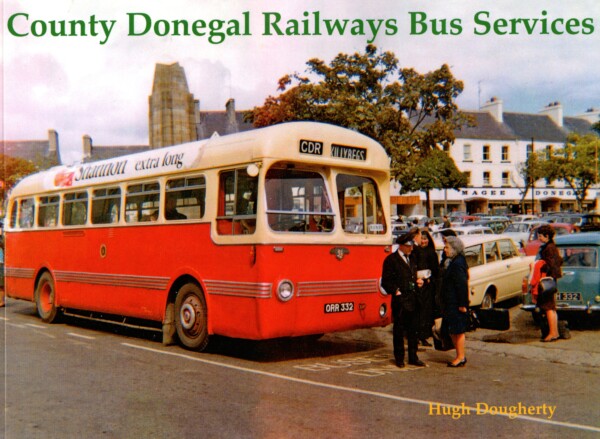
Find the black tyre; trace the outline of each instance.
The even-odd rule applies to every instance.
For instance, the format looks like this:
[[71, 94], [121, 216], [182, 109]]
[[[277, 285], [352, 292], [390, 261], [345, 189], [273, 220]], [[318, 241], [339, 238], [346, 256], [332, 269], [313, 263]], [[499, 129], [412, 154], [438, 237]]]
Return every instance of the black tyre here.
[[35, 294], [35, 301], [38, 314], [42, 320], [47, 323], [52, 323], [57, 321], [60, 316], [60, 312], [56, 305], [55, 294], [55, 287], [53, 278], [50, 273], [45, 272], [41, 277], [36, 287]]
[[177, 335], [183, 347], [194, 350], [202, 351], [208, 344], [207, 313], [207, 308], [205, 298], [199, 286], [193, 283], [189, 283], [182, 286], [177, 295], [175, 303], [175, 320]]

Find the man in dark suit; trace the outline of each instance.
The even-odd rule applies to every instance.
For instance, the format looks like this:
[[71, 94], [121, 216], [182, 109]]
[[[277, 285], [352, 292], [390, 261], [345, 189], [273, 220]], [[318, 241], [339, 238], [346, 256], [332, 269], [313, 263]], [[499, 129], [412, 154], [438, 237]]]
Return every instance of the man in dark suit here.
[[411, 230], [407, 233], [399, 236], [396, 241], [399, 246], [397, 251], [386, 257], [384, 261], [382, 273], [382, 286], [385, 291], [392, 296], [393, 336], [393, 341], [395, 361], [398, 367], [404, 367], [404, 331], [406, 330], [408, 342], [408, 364], [421, 367], [426, 365], [417, 357], [419, 318], [417, 288], [423, 286], [423, 280], [416, 277], [416, 263], [409, 258], [414, 245], [413, 240], [416, 234], [415, 230]]

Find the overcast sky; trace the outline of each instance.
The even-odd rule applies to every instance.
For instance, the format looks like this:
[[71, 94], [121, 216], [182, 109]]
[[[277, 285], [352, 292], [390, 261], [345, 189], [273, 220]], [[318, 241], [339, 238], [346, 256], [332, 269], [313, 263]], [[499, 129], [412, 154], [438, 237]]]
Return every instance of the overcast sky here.
[[[83, 134], [90, 134], [95, 145], [148, 144], [148, 97], [151, 93], [155, 64], [179, 62], [185, 69], [190, 90], [200, 102], [201, 110], [223, 110], [226, 100], [234, 97], [238, 111], [262, 105], [266, 96], [277, 94], [277, 80], [285, 74], [305, 70], [307, 60], [316, 57], [329, 62], [337, 53], [363, 52], [370, 39], [379, 49], [394, 52], [403, 67], [413, 67], [423, 73], [448, 63], [456, 77], [464, 81], [466, 89], [458, 101], [464, 110], [475, 110], [493, 95], [503, 100], [505, 111], [536, 113], [550, 102], [561, 101], [565, 115], [578, 115], [593, 107], [600, 108], [600, 3], [596, 0], [404, 0], [270, 0], [103, 0], [2, 0], [3, 137], [8, 140], [46, 139], [48, 129], [58, 130], [61, 150], [68, 151], [67, 162], [79, 159]], [[236, 20], [243, 26], [246, 10], [251, 24], [246, 36], [229, 36], [220, 44], [211, 44], [207, 36], [157, 36], [151, 32], [143, 36], [129, 36], [129, 13], [144, 13], [159, 27], [172, 20]], [[308, 31], [314, 33], [314, 12], [319, 12], [321, 35], [265, 35], [264, 12], [281, 14], [280, 27], [285, 32], [288, 20], [307, 21]], [[325, 19], [360, 20], [365, 24], [364, 35], [325, 35]], [[475, 22], [475, 16], [488, 23], [526, 17], [533, 26], [529, 35], [525, 24], [517, 24], [517, 35], [500, 35], [490, 31], [485, 35], [486, 26]], [[86, 36], [50, 37], [51, 21], [86, 21]], [[427, 31], [421, 35], [411, 34], [410, 12], [427, 17]], [[551, 35], [554, 20], [556, 32], [563, 32], [567, 21], [575, 35]], [[370, 29], [367, 19], [384, 21], [376, 35]], [[108, 35], [99, 20], [116, 20]], [[145, 22], [137, 14], [133, 28], [140, 33]], [[458, 35], [434, 35], [432, 19], [437, 30]], [[8, 23], [12, 16], [13, 32], [26, 36], [11, 35]]]

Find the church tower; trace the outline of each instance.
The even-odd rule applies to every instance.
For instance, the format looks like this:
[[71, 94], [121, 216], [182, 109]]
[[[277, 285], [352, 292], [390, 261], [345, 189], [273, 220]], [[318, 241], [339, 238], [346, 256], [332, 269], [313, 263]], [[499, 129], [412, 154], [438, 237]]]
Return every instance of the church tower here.
[[198, 140], [198, 126], [200, 122], [199, 103], [189, 91], [184, 69], [177, 63], [169, 65], [156, 64], [152, 93], [149, 97], [149, 144], [152, 149]]

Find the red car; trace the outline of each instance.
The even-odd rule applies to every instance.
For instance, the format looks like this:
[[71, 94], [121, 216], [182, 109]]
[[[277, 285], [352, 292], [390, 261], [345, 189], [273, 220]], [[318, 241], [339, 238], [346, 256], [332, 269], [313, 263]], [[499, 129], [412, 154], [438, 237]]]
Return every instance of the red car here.
[[[525, 247], [525, 254], [528, 256], [534, 256], [536, 255], [541, 244], [541, 242], [538, 237], [538, 233], [537, 232], [540, 226], [538, 226], [530, 231], [528, 240]], [[555, 230], [556, 234], [555, 236], [562, 235], [579, 232], [579, 229], [576, 225], [568, 223], [548, 223], [547, 225], [551, 226]]]

